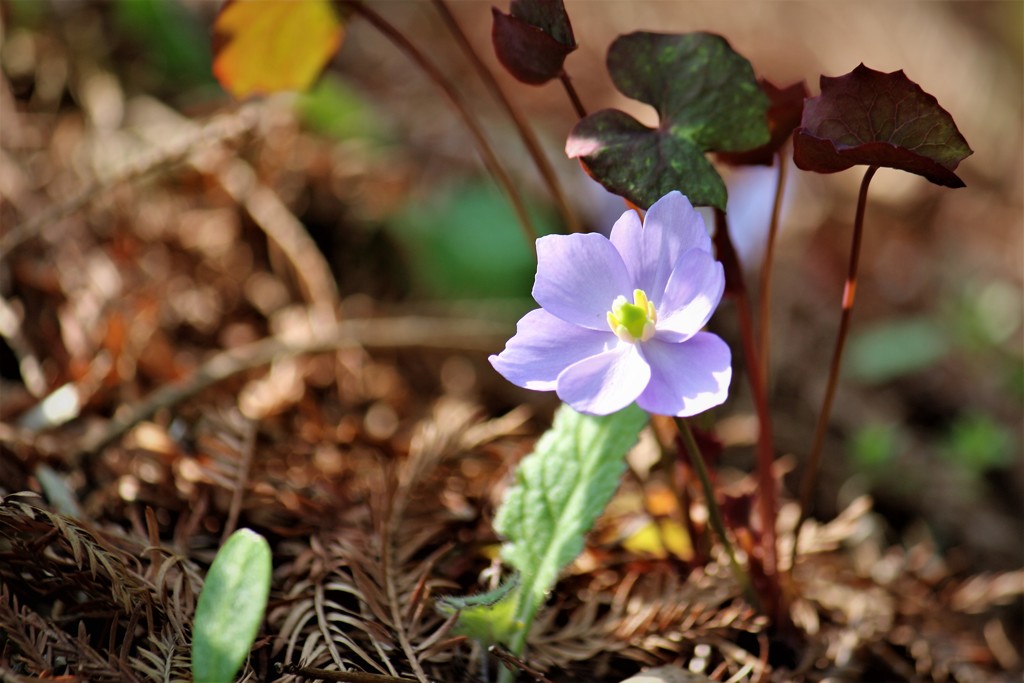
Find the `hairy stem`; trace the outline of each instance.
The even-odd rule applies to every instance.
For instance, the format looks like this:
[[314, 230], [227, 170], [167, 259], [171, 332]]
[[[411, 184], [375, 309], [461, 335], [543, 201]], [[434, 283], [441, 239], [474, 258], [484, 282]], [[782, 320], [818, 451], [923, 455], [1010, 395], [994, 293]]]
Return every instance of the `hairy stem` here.
[[762, 525], [761, 544], [762, 548], [764, 572], [770, 583], [763, 596], [775, 617], [782, 617], [783, 610], [777, 576], [777, 556], [775, 527], [777, 512], [776, 484], [772, 471], [774, 456], [773, 424], [767, 401], [765, 383], [760, 371], [761, 367], [755, 342], [752, 318], [741, 266], [730, 237], [725, 213], [716, 208], [715, 215], [716, 227], [714, 240], [716, 245], [718, 258], [722, 261], [726, 276], [726, 292], [732, 295], [736, 305], [748, 378], [759, 423], [759, 429], [756, 447], [759, 509]]
[[822, 451], [838, 380], [843, 351], [848, 334], [856, 291], [857, 278], [868, 189], [872, 178], [877, 170], [878, 166], [871, 166], [865, 171], [859, 190], [847, 276], [844, 286], [841, 317], [836, 339], [825, 392], [815, 431], [814, 438], [801, 482], [800, 493], [800, 516], [794, 532], [794, 540], [791, 562], [791, 567], [795, 567], [799, 532], [809, 513], [821, 458]]
[[758, 342], [758, 350], [761, 362], [761, 377], [767, 385], [769, 374], [769, 335], [771, 279], [775, 247], [780, 218], [787, 168], [787, 159], [780, 149], [776, 154], [776, 161], [779, 167], [776, 185], [771, 219], [760, 280], [758, 313], [759, 317]]
[[442, 90], [460, 116], [474, 139], [485, 164], [489, 171], [505, 192], [515, 212], [528, 245], [531, 249], [535, 249], [534, 241], [538, 235], [532, 224], [522, 197], [509, 174], [499, 161], [497, 155], [487, 139], [480, 124], [465, 104], [452, 83], [444, 75], [436, 65], [432, 62], [394, 26], [359, 0], [337, 0], [341, 6], [350, 9], [364, 18], [422, 69], [427, 76]]
[[709, 515], [709, 520], [716, 534], [719, 538], [728, 556], [730, 567], [746, 598], [755, 609], [761, 610], [760, 602], [747, 573], [739, 564], [736, 558], [735, 553], [726, 533], [724, 524], [707, 468], [702, 455], [687, 421], [682, 418], [676, 418], [676, 423], [690, 457], [693, 468], [697, 473], [702, 487]]
[[[693, 561], [702, 564], [706, 564], [707, 558], [703, 550], [698, 543], [698, 539], [690, 510], [690, 502], [685, 479], [681, 486], [676, 476], [676, 465], [678, 461], [678, 450], [675, 446], [674, 434], [668, 433], [662, 435], [655, 424], [655, 416], [652, 416], [652, 428], [661, 450], [661, 455], [657, 465], [661, 470], [666, 484], [669, 488], [677, 507], [679, 520], [681, 521], [690, 541]], [[648, 510], [653, 520], [658, 516]], [[671, 421], [666, 417], [666, 426]], [[665, 549], [669, 550], [666, 542]]]
[[535, 134], [499, 84], [493, 73], [487, 67], [472, 45], [444, 0], [431, 0], [446, 26], [488, 89], [509, 115], [535, 165], [548, 187], [562, 217], [569, 231], [577, 233], [580, 229], [579, 222], [570, 206], [553, 168], [544, 153]]
[[581, 119], [587, 116], [587, 112], [582, 103], [576, 90], [571, 81], [566, 71], [563, 69], [559, 76], [559, 78], [569, 98], [578, 117]]

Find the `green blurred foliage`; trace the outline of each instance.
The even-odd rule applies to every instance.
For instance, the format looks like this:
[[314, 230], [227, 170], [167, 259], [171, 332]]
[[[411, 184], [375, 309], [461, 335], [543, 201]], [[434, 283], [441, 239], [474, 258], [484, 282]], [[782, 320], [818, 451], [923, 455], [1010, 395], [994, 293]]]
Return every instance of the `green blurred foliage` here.
[[1024, 301], [1019, 287], [1009, 282], [979, 279], [967, 281], [941, 298], [938, 310], [915, 317], [884, 321], [852, 333], [845, 371], [849, 378], [867, 384], [881, 384], [906, 376], [925, 371], [952, 354], [984, 366], [987, 375], [1004, 378], [1003, 388], [1013, 400], [1024, 398], [1024, 358], [1021, 353], [1020, 337], [1024, 316]]
[[1022, 298], [1020, 289], [1010, 283], [997, 280], [986, 281], [974, 280], [965, 283], [951, 296], [945, 298], [946, 306], [944, 316], [950, 323], [958, 341], [965, 347], [972, 350], [983, 350], [1006, 345], [1020, 329], [1022, 322]]
[[950, 350], [948, 336], [936, 322], [926, 318], [916, 318], [885, 323], [857, 332], [851, 336], [847, 368], [847, 374], [852, 378], [867, 383], [880, 383], [925, 369], [942, 359]]
[[[537, 263], [532, 248], [528, 246], [513, 211], [504, 195], [487, 180], [478, 179], [434, 193], [426, 202], [410, 201], [394, 215], [388, 228], [410, 257], [414, 280], [425, 295], [456, 300], [529, 298]], [[554, 212], [535, 203], [529, 206], [534, 223], [545, 235], [554, 232], [557, 221]]]
[[9, 9], [10, 13], [9, 17], [12, 25], [17, 27], [36, 28], [40, 27], [48, 14], [46, 4], [38, 0], [5, 0], [5, 5]]
[[210, 45], [209, 30], [180, 3], [175, 0], [120, 0], [113, 4], [113, 16], [119, 31], [128, 38], [133, 46], [141, 51], [148, 66], [158, 74], [168, 87], [180, 90], [201, 86], [216, 86], [211, 69], [212, 60]]
[[338, 140], [368, 140], [382, 145], [392, 141], [393, 137], [386, 123], [386, 118], [360, 93], [341, 77], [326, 72], [310, 90], [300, 95], [296, 101], [296, 109], [303, 123], [313, 132]]
[[867, 478], [873, 490], [908, 496], [931, 480], [930, 468], [937, 466], [952, 470], [947, 473], [960, 483], [958, 496], [966, 500], [975, 500], [987, 492], [981, 479], [988, 473], [1005, 469], [1011, 466], [1021, 446], [1019, 438], [1013, 430], [1002, 425], [990, 416], [979, 412], [970, 412], [955, 418], [946, 431], [932, 436], [915, 459], [909, 449], [913, 437], [906, 426], [899, 424], [873, 423], [864, 425], [853, 434], [847, 446], [847, 453], [852, 468]]
[[866, 472], [877, 472], [889, 466], [897, 457], [903, 441], [903, 437], [900, 427], [896, 425], [873, 423], [861, 427], [853, 436], [850, 443], [850, 456], [857, 469]]
[[958, 418], [950, 427], [939, 450], [943, 458], [961, 467], [971, 474], [979, 476], [991, 470], [1006, 467], [1012, 463], [1015, 450], [1018, 446], [1014, 434], [987, 415], [979, 413], [970, 413]]

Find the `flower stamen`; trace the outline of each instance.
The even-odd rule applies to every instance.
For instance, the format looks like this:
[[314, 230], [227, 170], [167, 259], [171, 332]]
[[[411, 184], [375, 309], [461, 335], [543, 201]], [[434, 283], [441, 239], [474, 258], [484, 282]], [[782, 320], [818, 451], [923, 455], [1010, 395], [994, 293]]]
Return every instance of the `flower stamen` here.
[[645, 292], [640, 289], [634, 289], [634, 303], [629, 303], [624, 296], [619, 296], [613, 301], [611, 309], [607, 314], [608, 324], [612, 331], [620, 340], [630, 343], [635, 343], [649, 340], [655, 334], [657, 317], [655, 306], [648, 298]]

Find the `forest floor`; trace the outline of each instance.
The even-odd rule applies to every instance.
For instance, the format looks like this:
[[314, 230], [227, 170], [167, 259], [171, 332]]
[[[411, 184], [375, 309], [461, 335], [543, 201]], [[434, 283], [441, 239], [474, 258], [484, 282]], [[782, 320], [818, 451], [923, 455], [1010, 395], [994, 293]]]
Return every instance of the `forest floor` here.
[[[233, 530], [247, 526], [268, 538], [273, 552], [273, 586], [265, 620], [241, 675], [246, 680], [352, 680], [314, 668], [450, 683], [488, 680], [499, 661], [457, 633], [433, 605], [437, 596], [482, 591], [499, 573], [491, 521], [516, 464], [550, 423], [554, 400], [508, 387], [486, 362], [515, 330], [503, 306], [420, 296], [409, 246], [382, 226], [426, 174], [465, 179], [474, 162], [342, 140], [314, 131], [288, 98], [208, 110], [171, 107], [155, 94], [148, 73], [114, 68], [119, 47], [102, 47], [109, 17], [83, 3], [78, 34], [60, 23], [5, 31], [0, 110], [0, 681], [191, 681], [189, 647], [195, 603], [216, 550]], [[685, 534], [673, 499], [650, 468], [655, 448], [645, 437], [630, 458], [630, 474], [532, 629], [525, 663], [541, 680], [618, 682], [647, 666], [670, 663], [713, 681], [1020, 681], [1024, 625], [1020, 441], [1020, 328], [971, 353], [952, 352], [916, 368], [841, 393], [815, 517], [802, 531], [794, 567], [793, 455], [778, 460], [783, 504], [777, 525], [789, 625], [772, 624], [744, 602], [719, 548]], [[820, 393], [841, 278], [845, 238], [832, 228], [843, 219], [823, 210], [805, 240], [779, 257], [777, 325], [793, 333], [773, 359], [780, 454], [803, 452]], [[932, 273], [899, 272], [907, 251], [940, 264], [949, 255], [948, 204], [935, 212], [882, 203], [871, 219], [885, 227], [913, 223], [869, 250], [868, 278], [918, 293], [893, 301], [883, 285], [863, 287], [866, 319], [921, 314], [925, 292], [952, 285]], [[728, 451], [715, 464], [725, 497], [739, 510], [753, 493], [750, 401], [739, 388], [737, 403], [716, 412], [715, 432]], [[1012, 221], [978, 229], [979, 250], [1020, 243]], [[901, 416], [903, 432], [857, 430], [882, 415]], [[724, 304], [717, 325], [735, 343], [732, 309]], [[991, 275], [1020, 289], [1012, 260]], [[696, 494], [689, 515], [700, 528], [707, 511]]]

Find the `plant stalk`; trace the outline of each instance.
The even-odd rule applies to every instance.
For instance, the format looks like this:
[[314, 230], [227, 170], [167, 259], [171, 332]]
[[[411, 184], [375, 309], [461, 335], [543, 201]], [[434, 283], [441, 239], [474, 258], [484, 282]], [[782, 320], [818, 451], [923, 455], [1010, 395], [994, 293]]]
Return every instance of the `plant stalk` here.
[[564, 68], [559, 75], [559, 79], [563, 86], [572, 104], [576, 114], [581, 119], [587, 116], [587, 112], [583, 105], [575, 88], [572, 83], [570, 78]]
[[445, 1], [446, 0], [431, 0], [446, 26], [485, 85], [509, 115], [538, 171], [543, 178], [556, 204], [564, 222], [570, 232], [578, 232], [580, 228], [579, 221], [572, 210], [562, 187], [553, 168], [545, 155], [535, 134], [504, 91], [497, 80], [475, 50]]
[[770, 225], [761, 273], [759, 292], [759, 309], [758, 350], [761, 362], [761, 376], [766, 385], [769, 380], [769, 343], [770, 302], [771, 280], [775, 246], [780, 220], [781, 209], [787, 172], [787, 160], [781, 149], [776, 154], [776, 160], [779, 166]]
[[[664, 433], [655, 423], [655, 416], [652, 416], [651, 424], [656, 440], [659, 444], [661, 453], [657, 466], [660, 470], [671, 493], [678, 510], [678, 518], [682, 523], [690, 542], [692, 550], [692, 561], [699, 564], [706, 564], [707, 559], [699, 546], [696, 532], [690, 511], [689, 499], [686, 481], [680, 486], [676, 476], [676, 464], [678, 460], [678, 450], [675, 446], [673, 435]], [[654, 520], [657, 516], [648, 508], [648, 512]], [[666, 417], [666, 426], [670, 422]], [[669, 546], [665, 545], [667, 551]]]
[[682, 418], [674, 419], [688, 451], [693, 468], [698, 474], [706, 501], [711, 525], [722, 544], [728, 556], [730, 567], [746, 598], [754, 608], [760, 611], [762, 606], [748, 574], [740, 565], [737, 560], [731, 543], [726, 533], [725, 527], [706, 465], [702, 455], [687, 421]]
[[794, 539], [790, 567], [795, 567], [799, 534], [801, 527], [808, 517], [820, 463], [822, 451], [838, 380], [842, 356], [849, 329], [855, 296], [867, 195], [870, 182], [879, 167], [870, 165], [865, 173], [860, 186], [858, 197], [847, 276], [844, 286], [841, 316], [832, 358], [825, 392], [815, 431], [814, 438], [800, 487], [800, 516], [794, 532]]
[[762, 522], [761, 542], [764, 572], [770, 583], [764, 596], [776, 619], [782, 617], [781, 591], [778, 584], [776, 534], [777, 500], [776, 483], [772, 470], [774, 459], [774, 441], [772, 417], [768, 406], [765, 383], [760, 371], [761, 367], [754, 338], [754, 327], [741, 266], [730, 236], [725, 213], [716, 208], [715, 215], [716, 227], [714, 239], [718, 257], [723, 264], [726, 276], [726, 292], [732, 295], [736, 305], [748, 378], [759, 423], [758, 439], [756, 445], [759, 511]]
[[505, 192], [514, 210], [529, 248], [535, 251], [535, 240], [538, 236], [526, 209], [523, 199], [506, 169], [501, 165], [480, 124], [467, 107], [452, 83], [444, 75], [436, 65], [432, 62], [394, 26], [360, 0], [335, 0], [342, 6], [350, 9], [364, 18], [422, 69], [427, 76], [441, 89], [459, 114], [475, 141], [486, 167]]

